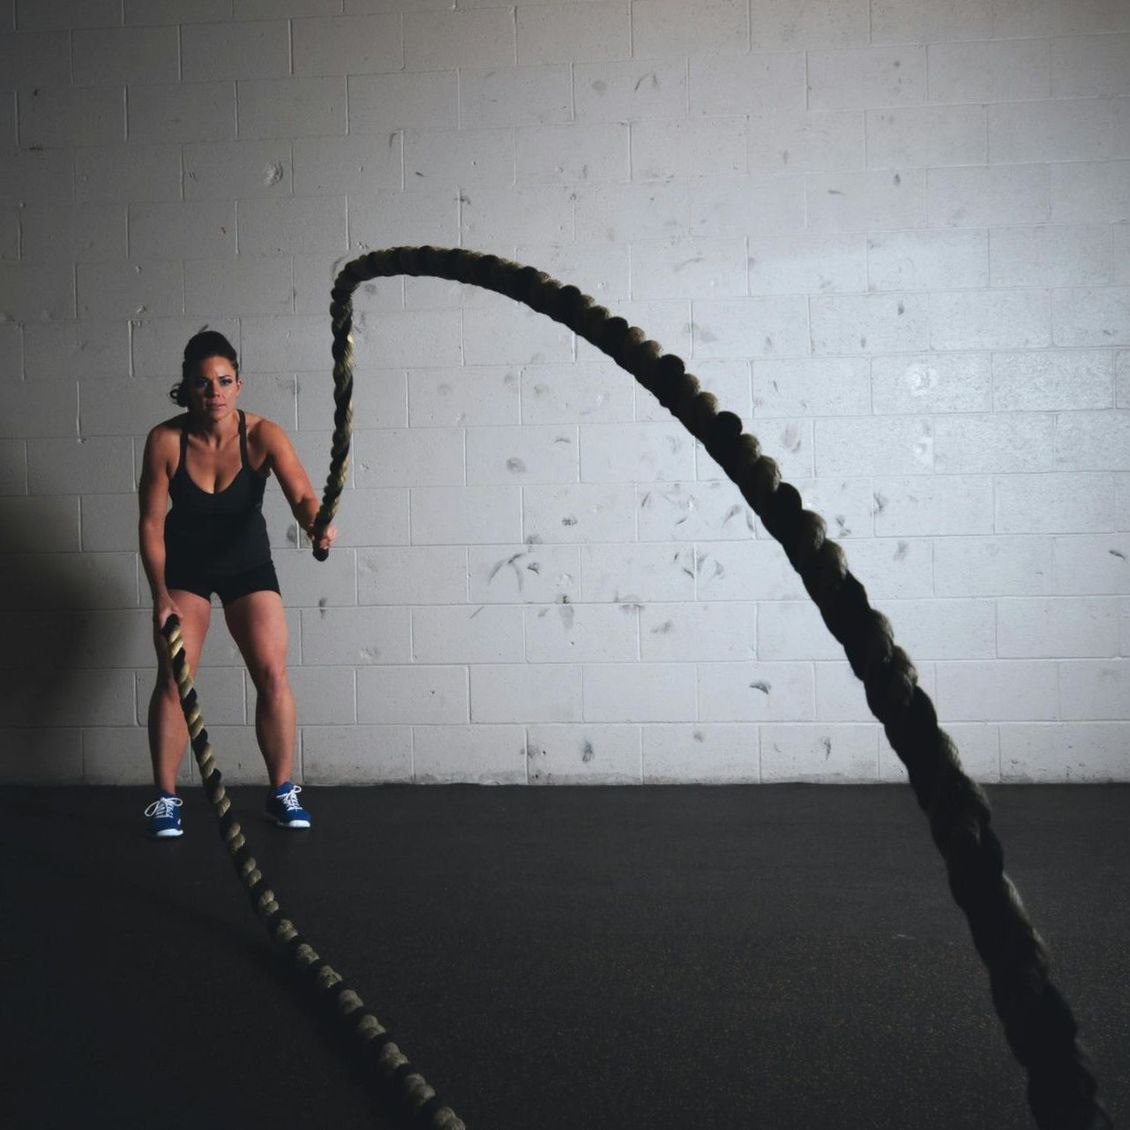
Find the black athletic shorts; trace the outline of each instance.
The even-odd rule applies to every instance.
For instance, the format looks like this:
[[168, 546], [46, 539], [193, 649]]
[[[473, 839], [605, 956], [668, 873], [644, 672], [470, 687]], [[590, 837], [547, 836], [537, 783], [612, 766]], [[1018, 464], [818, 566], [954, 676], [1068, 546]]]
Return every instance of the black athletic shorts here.
[[180, 590], [189, 591], [209, 600], [213, 591], [217, 593], [224, 607], [244, 596], [257, 591], [268, 591], [281, 592], [272, 560], [237, 574], [211, 574], [205, 571], [187, 570], [178, 574], [176, 566], [166, 566], [166, 587], [170, 590]]

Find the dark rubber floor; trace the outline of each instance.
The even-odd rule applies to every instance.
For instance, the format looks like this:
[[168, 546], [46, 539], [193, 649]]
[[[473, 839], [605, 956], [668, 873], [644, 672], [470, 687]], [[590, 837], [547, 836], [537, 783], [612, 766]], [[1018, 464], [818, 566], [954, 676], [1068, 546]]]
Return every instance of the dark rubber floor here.
[[[1031, 1127], [1021, 1070], [1007, 1048], [980, 963], [908, 787], [739, 787], [307, 789], [315, 829], [287, 834], [259, 820], [260, 789], [234, 790], [252, 849], [286, 910], [318, 950], [353, 984], [470, 1130], [821, 1130], [827, 1128], [1014, 1130]], [[233, 874], [202, 794], [185, 793], [183, 839], [151, 844], [142, 835], [148, 793], [132, 789], [0, 789], [0, 1036], [3, 1042], [0, 1118], [7, 1127], [347, 1128], [400, 1126], [378, 1104], [321, 1016], [274, 955]], [[1053, 977], [1070, 1000], [1116, 1125], [1130, 1124], [1130, 786], [988, 788], [1009, 871], [1053, 957]]]

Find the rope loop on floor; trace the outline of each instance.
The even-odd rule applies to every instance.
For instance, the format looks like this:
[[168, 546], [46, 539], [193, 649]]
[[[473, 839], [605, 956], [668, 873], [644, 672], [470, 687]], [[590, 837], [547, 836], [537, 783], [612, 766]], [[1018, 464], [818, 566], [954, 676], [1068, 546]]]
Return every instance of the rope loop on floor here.
[[564, 286], [541, 271], [488, 254], [423, 246], [375, 250], [344, 265], [330, 293], [335, 414], [330, 469], [313, 536], [315, 541], [333, 519], [347, 478], [353, 377], [352, 296], [358, 285], [371, 279], [403, 275], [441, 278], [498, 292], [556, 320], [603, 351], [631, 374], [696, 437], [737, 487], [768, 531], [780, 544], [865, 689], [867, 702], [906, 768], [919, 805], [928, 817], [932, 838], [945, 861], [951, 893], [966, 916], [977, 951], [988, 969], [993, 1002], [1013, 1052], [1028, 1074], [1028, 1102], [1040, 1130], [1108, 1130], [1114, 1125], [1097, 1098], [1097, 1083], [1067, 1002], [1050, 980], [1048, 954], [1003, 866], [1003, 848], [990, 825], [991, 807], [982, 789], [963, 772], [953, 740], [940, 728], [932, 702], [919, 685], [911, 658], [895, 644], [889, 622], [869, 604], [864, 586], [850, 572], [841, 546], [827, 538], [824, 519], [803, 507], [799, 491], [781, 479], [779, 468], [733, 413], [722, 411], [678, 358], [573, 286]]

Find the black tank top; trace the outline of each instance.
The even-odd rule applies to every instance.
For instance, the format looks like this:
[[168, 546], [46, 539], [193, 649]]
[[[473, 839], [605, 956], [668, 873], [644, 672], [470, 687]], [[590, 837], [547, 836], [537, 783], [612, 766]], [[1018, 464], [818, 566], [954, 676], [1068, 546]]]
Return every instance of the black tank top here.
[[186, 417], [181, 430], [179, 463], [169, 485], [169, 493], [172, 504], [165, 521], [166, 564], [177, 569], [190, 568], [214, 574], [231, 575], [262, 565], [270, 560], [270, 545], [261, 508], [267, 475], [258, 473], [251, 467], [248, 455], [245, 413], [240, 409], [238, 419], [241, 466], [236, 476], [224, 490], [214, 493], [203, 490], [190, 477], [187, 467], [188, 422]]

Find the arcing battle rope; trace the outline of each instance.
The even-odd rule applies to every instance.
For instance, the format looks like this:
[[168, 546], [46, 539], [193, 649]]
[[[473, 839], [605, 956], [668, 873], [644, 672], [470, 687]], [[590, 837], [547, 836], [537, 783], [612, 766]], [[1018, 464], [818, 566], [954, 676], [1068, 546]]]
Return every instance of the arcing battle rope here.
[[236, 822], [203, 723], [177, 617], [173, 614], [162, 625], [192, 746], [207, 797], [219, 818], [219, 827], [235, 869], [272, 940], [300, 974], [332, 1005], [342, 1027], [355, 1037], [378, 1083], [401, 1100], [405, 1113], [435, 1130], [466, 1130], [464, 1123], [450, 1108], [441, 1104], [430, 1086], [408, 1060], [376, 1017], [364, 1008], [363, 1000], [302, 936], [284, 913], [248, 848], [240, 825]]
[[798, 490], [781, 480], [776, 462], [762, 454], [758, 439], [743, 432], [739, 417], [717, 409], [716, 402], [685, 369], [683, 362], [573, 286], [563, 285], [538, 270], [488, 255], [456, 249], [401, 247], [372, 252], [348, 263], [338, 274], [332, 294], [335, 419], [331, 465], [322, 505], [315, 519], [315, 538], [332, 520], [344, 483], [350, 440], [352, 373], [352, 291], [372, 278], [401, 275], [438, 277], [497, 291], [559, 321], [606, 353], [640, 382], [695, 436], [738, 487], [771, 535], [780, 543], [865, 688], [868, 706], [883, 725], [889, 742], [905, 765], [920, 807], [928, 814], [933, 839], [945, 861], [951, 892], [967, 918], [975, 945], [988, 970], [993, 1001], [1012, 1051], [1028, 1073], [1028, 1101], [1040, 1130], [1099, 1130], [1114, 1125], [1096, 1097], [1097, 1084], [1067, 1001], [1050, 979], [1048, 955], [1003, 867], [1002, 847], [990, 824], [990, 805], [983, 791], [962, 770], [953, 741], [939, 728], [933, 704], [919, 685], [908, 655], [894, 643], [889, 621], [870, 606], [863, 585], [849, 572], [841, 546], [825, 537], [825, 522], [802, 506]]

